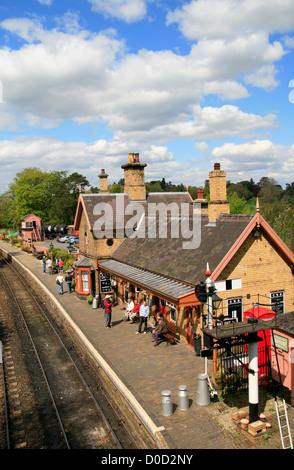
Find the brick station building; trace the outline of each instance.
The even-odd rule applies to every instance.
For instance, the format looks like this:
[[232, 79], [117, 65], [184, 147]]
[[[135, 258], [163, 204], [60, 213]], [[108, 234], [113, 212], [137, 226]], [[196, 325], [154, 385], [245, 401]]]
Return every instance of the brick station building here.
[[[207, 313], [196, 297], [194, 291], [195, 285], [206, 280], [205, 271], [208, 262], [211, 273], [211, 278], [221, 299], [221, 311], [223, 315], [243, 322], [243, 312], [257, 303], [265, 304], [279, 313], [284, 313], [293, 309], [294, 294], [293, 289], [293, 277], [294, 255], [261, 215], [258, 204], [254, 215], [231, 215], [226, 192], [226, 174], [217, 163], [209, 174], [210, 201], [203, 199], [203, 192], [199, 191], [198, 197], [194, 202], [188, 192], [168, 193], [146, 193], [144, 174], [145, 164], [139, 162], [139, 154], [130, 153], [126, 164], [122, 165], [125, 181], [124, 194], [111, 194], [107, 192], [107, 175], [103, 169], [100, 175], [100, 192], [96, 194], [79, 194], [74, 229], [79, 231], [79, 244], [80, 256], [89, 258], [95, 270], [95, 284], [91, 288], [101, 301], [108, 292], [115, 292], [118, 302], [125, 303], [130, 296], [141, 301], [145, 297], [153, 310], [163, 310], [169, 323], [175, 326], [176, 336], [180, 341], [193, 346], [193, 332], [202, 334], [202, 313]], [[195, 219], [197, 213], [197, 226], [190, 239], [195, 239], [190, 248], [184, 248], [188, 238], [182, 229], [185, 221], [193, 225]], [[165, 221], [153, 211], [154, 207], [167, 210]], [[172, 222], [177, 222], [180, 229], [176, 237], [172, 231]], [[135, 214], [136, 210], [144, 208], [144, 214]]]

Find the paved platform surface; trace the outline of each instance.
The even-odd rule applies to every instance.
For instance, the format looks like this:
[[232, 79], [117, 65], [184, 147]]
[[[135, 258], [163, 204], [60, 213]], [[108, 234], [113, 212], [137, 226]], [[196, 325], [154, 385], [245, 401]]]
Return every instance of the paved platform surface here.
[[[196, 402], [196, 394], [198, 386], [198, 376], [205, 372], [205, 359], [196, 356], [193, 348], [180, 344], [167, 346], [163, 342], [157, 347], [152, 346], [151, 333], [135, 335], [139, 325], [122, 321], [122, 306], [114, 306], [112, 318], [112, 329], [105, 329], [104, 309], [94, 309], [85, 301], [80, 299], [73, 293], [69, 294], [64, 285], [64, 295], [57, 294], [56, 275], [42, 274], [42, 263], [31, 255], [24, 252], [0, 240], [0, 247], [9, 252], [33, 273], [55, 297], [84, 334], [92, 345], [105, 360], [122, 381], [157, 426], [165, 428], [164, 434], [170, 449], [251, 449], [250, 442], [243, 438], [235, 438], [217, 425], [212, 419], [205, 406], [199, 406]], [[174, 414], [170, 417], [162, 416], [161, 394], [163, 390], [171, 390], [174, 407]], [[177, 394], [179, 385], [186, 385], [189, 393], [190, 407], [188, 411], [180, 411], [177, 406]], [[213, 365], [208, 360], [208, 373]]]

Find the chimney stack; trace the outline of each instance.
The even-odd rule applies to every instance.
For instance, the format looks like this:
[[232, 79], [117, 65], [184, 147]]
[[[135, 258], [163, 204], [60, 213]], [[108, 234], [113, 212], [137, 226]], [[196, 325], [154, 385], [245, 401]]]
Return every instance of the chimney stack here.
[[213, 171], [209, 172], [210, 198], [208, 205], [208, 210], [209, 222], [215, 222], [218, 217], [223, 213], [228, 215], [230, 212], [230, 206], [227, 200], [226, 181], [226, 172], [221, 169], [220, 163], [215, 163]]
[[128, 163], [121, 166], [124, 171], [124, 182], [125, 180], [124, 192], [128, 193], [130, 200], [146, 200], [146, 191], [144, 173], [144, 168], [148, 165], [144, 163], [140, 163], [139, 158], [139, 153], [128, 153]]
[[193, 202], [201, 205], [201, 215], [207, 215], [208, 213], [208, 202], [204, 197], [204, 190], [202, 189], [198, 189], [197, 192], [197, 197]]
[[102, 169], [100, 174], [99, 177], [100, 184], [99, 193], [100, 194], [108, 193], [109, 192], [108, 189], [107, 179], [108, 175], [105, 173], [105, 169]]

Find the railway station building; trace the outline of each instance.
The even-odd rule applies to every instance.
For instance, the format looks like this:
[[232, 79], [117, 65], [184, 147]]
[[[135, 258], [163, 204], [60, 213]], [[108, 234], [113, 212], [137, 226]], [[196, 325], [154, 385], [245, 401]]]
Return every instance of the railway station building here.
[[210, 276], [220, 300], [217, 314], [243, 322], [245, 311], [257, 304], [263, 305], [280, 314], [292, 311], [294, 302], [293, 279], [294, 255], [261, 215], [258, 202], [255, 215], [231, 214], [226, 191], [226, 174], [217, 163], [209, 173], [210, 201], [205, 200], [201, 191], [194, 202], [188, 192], [168, 193], [146, 193], [144, 173], [146, 164], [140, 162], [139, 154], [130, 153], [126, 164], [122, 165], [125, 180], [124, 193], [120, 194], [107, 193], [107, 175], [103, 169], [100, 174], [100, 192], [96, 194], [79, 194], [74, 229], [79, 231], [79, 245], [80, 257], [90, 259], [95, 271], [95, 279], [91, 289], [101, 302], [107, 293], [113, 292], [118, 302], [123, 304], [131, 297], [141, 301], [145, 298], [153, 311], [162, 310], [179, 341], [193, 346], [193, 334], [198, 333], [202, 336], [203, 317], [206, 307], [195, 297], [195, 285], [206, 280], [205, 272], [208, 265], [211, 272]]

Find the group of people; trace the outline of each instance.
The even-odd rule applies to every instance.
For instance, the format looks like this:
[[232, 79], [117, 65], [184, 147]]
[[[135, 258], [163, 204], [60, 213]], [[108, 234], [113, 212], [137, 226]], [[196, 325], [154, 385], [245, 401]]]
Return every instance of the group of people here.
[[[63, 285], [64, 281], [65, 281], [67, 285], [68, 293], [71, 293], [73, 277], [73, 268], [71, 265], [66, 273], [65, 278], [63, 275], [63, 269], [64, 263], [62, 259], [55, 258], [55, 266], [58, 270], [58, 275], [56, 278], [57, 290], [58, 294], [63, 294]], [[45, 275], [48, 270], [48, 274], [53, 274], [53, 269], [51, 256], [46, 259], [46, 256], [43, 256], [42, 260], [43, 266], [43, 272]]]
[[[138, 330], [135, 334], [141, 334], [142, 327], [144, 324], [144, 335], [148, 332], [147, 322], [150, 312], [149, 307], [145, 299], [141, 304], [136, 301], [132, 299], [128, 302], [126, 310], [126, 321], [130, 320], [134, 323], [136, 318], [139, 317], [139, 323]], [[152, 341], [154, 342], [154, 346], [157, 346], [160, 335], [161, 335], [167, 332], [167, 328], [166, 321], [162, 312], [157, 312], [154, 316], [154, 325], [148, 328], [152, 334]]]
[[[51, 257], [46, 258], [45, 254], [42, 259], [43, 267], [43, 273], [46, 274], [47, 270], [49, 274], [53, 274], [53, 266]], [[58, 272], [62, 272], [63, 270], [64, 263], [62, 259], [55, 258], [55, 266], [57, 267], [58, 271]]]
[[73, 277], [73, 270], [72, 265], [67, 272], [64, 278], [62, 269], [60, 270], [58, 275], [56, 279], [57, 289], [58, 294], [63, 294], [63, 282], [65, 281], [67, 285], [68, 291], [68, 293], [72, 293], [71, 292]]

